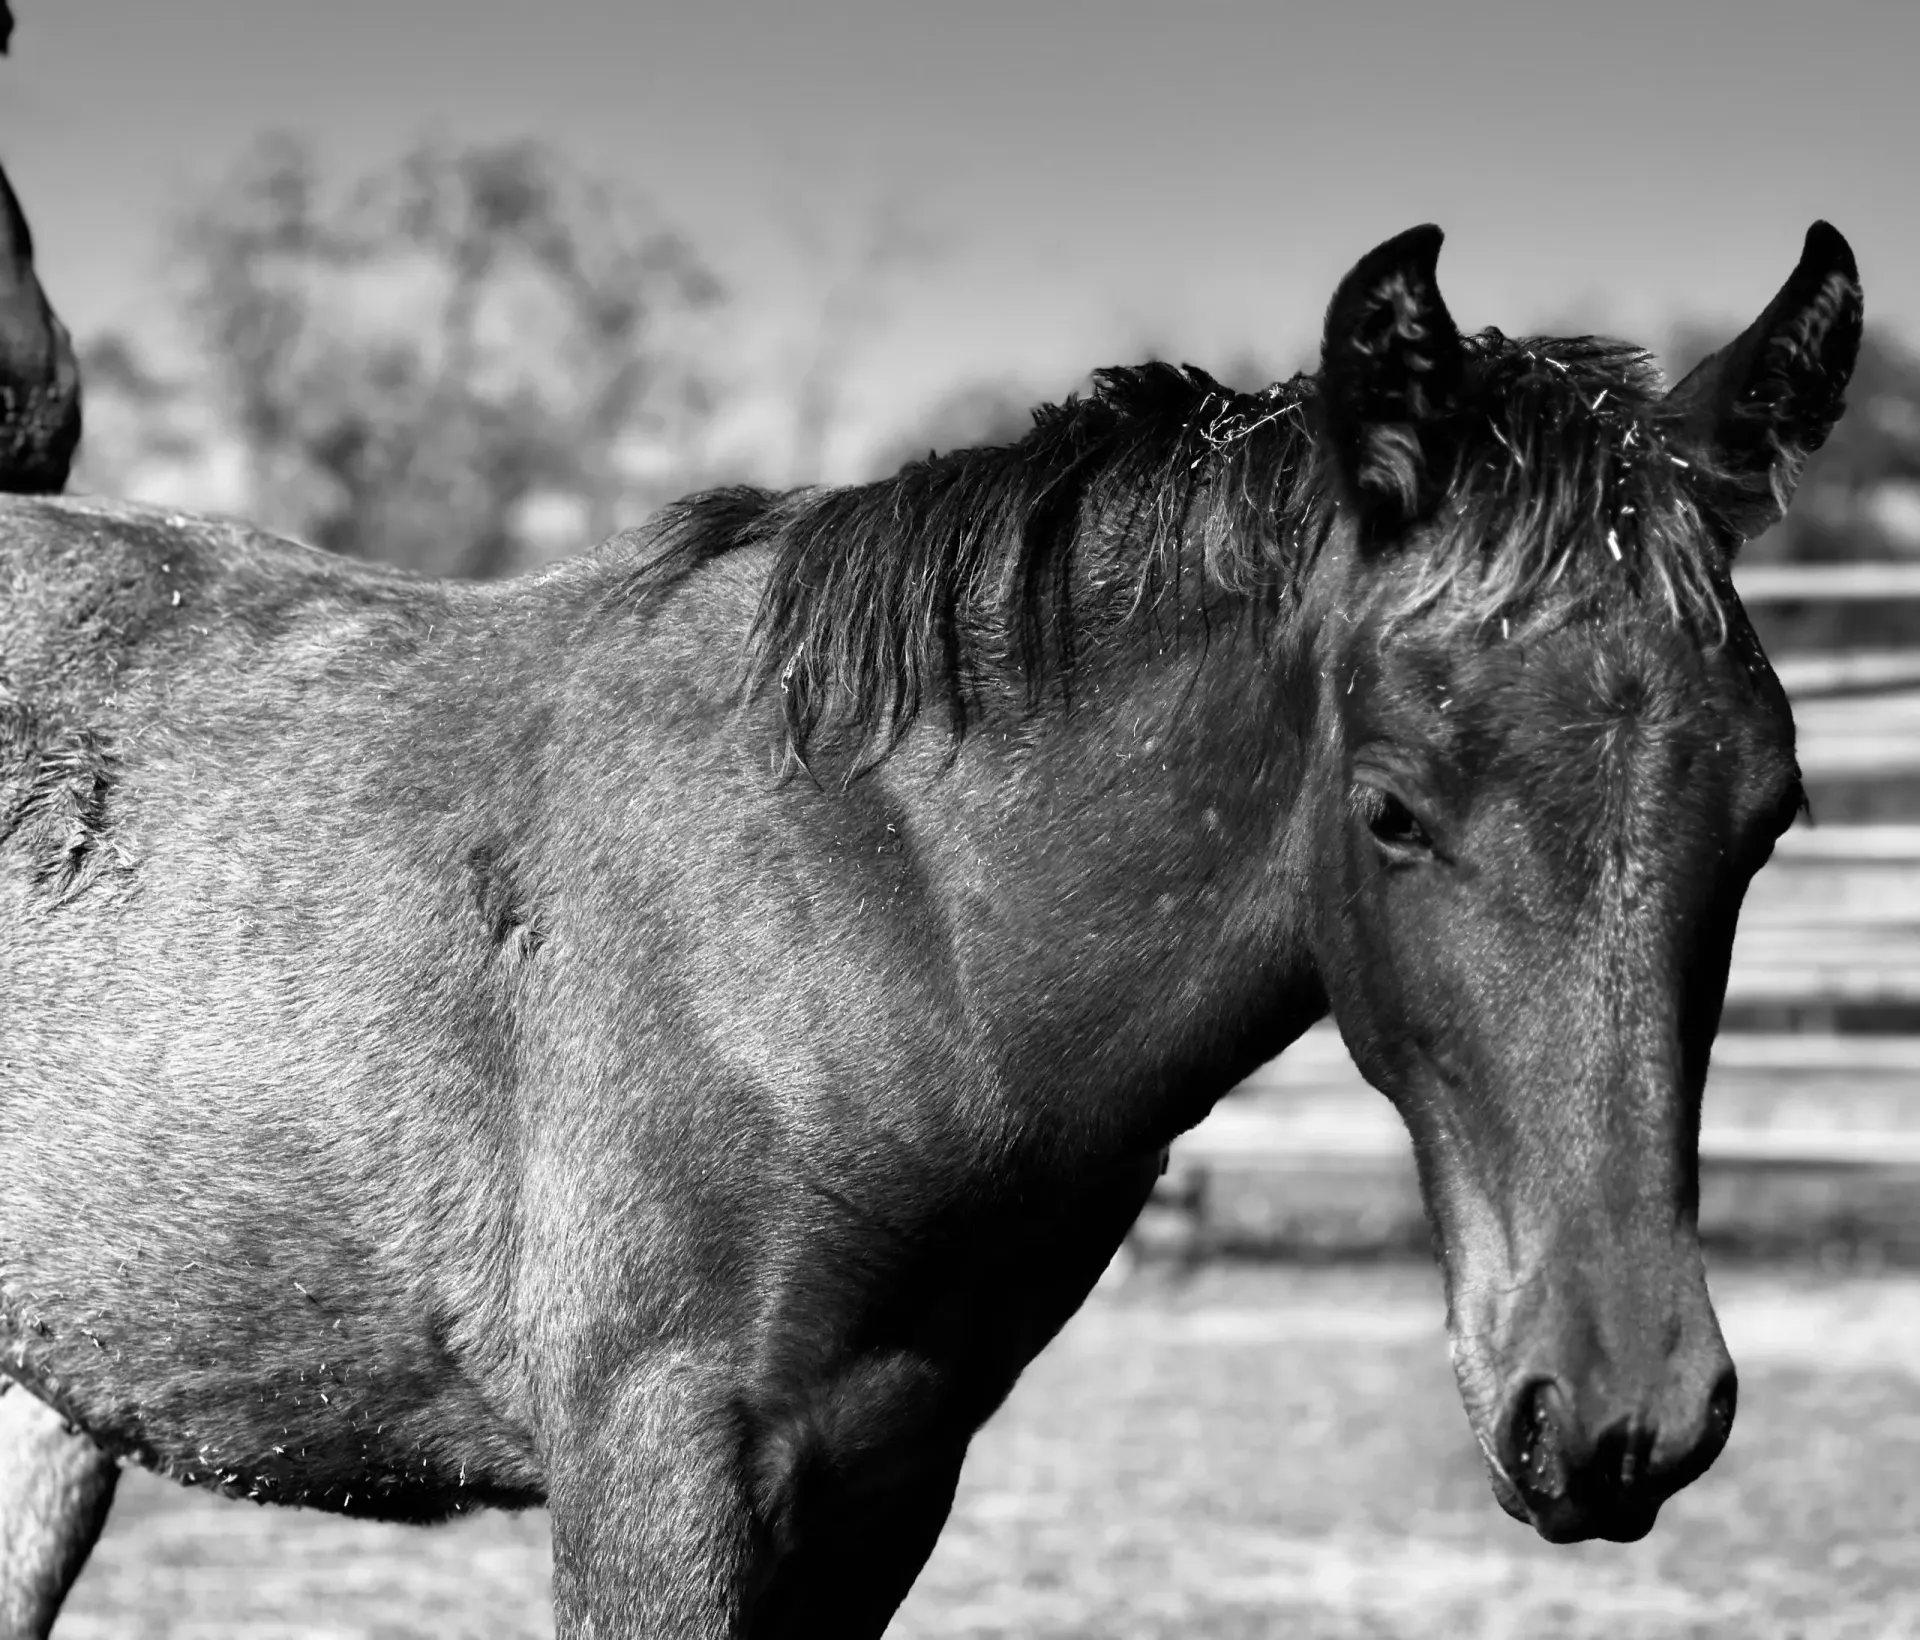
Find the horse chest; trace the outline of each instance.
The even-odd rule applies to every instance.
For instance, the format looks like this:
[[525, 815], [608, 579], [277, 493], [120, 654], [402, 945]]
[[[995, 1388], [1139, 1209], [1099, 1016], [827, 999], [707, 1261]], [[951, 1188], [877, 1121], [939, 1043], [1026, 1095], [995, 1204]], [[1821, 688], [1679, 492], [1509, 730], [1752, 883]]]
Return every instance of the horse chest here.
[[[888, 1278], [855, 1295], [854, 1267], [841, 1250], [825, 1249], [789, 1290], [758, 1350], [763, 1485], [800, 1508], [916, 1487], [958, 1460], [970, 1439], [1010, 1391], [1020, 1374], [1069, 1319], [1098, 1278], [1158, 1175], [1157, 1157], [1113, 1169], [1038, 1206], [981, 1215], [916, 1257], [894, 1263]], [[836, 1284], [830, 1273], [837, 1265], [847, 1276]]]

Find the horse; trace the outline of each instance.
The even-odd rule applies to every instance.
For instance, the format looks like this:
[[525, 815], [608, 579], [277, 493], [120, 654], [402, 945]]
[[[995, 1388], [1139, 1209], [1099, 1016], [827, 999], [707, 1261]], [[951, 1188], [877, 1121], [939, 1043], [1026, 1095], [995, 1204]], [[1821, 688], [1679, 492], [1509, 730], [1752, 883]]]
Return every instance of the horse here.
[[1739, 545], [1776, 519], [1843, 409], [1863, 312], [1854, 254], [1824, 221], [1756, 322], [1676, 385], [1623, 342], [1461, 332], [1438, 289], [1439, 228], [1415, 227], [1362, 256], [1333, 291], [1317, 370], [1249, 394], [1166, 362], [1104, 372], [1010, 444], [947, 453], [850, 489], [705, 492], [582, 556], [505, 584], [443, 584], [332, 557], [231, 523], [72, 497], [0, 501], [0, 1164], [0, 1360], [44, 1422], [36, 1469], [0, 1473], [0, 1504], [42, 1597], [15, 1632], [44, 1633], [123, 1461], [236, 1496], [406, 1522], [545, 1503], [559, 1636], [878, 1637], [936, 1543], [972, 1436], [1089, 1293], [1154, 1185], [1165, 1146], [1326, 1013], [1411, 1133], [1445, 1289], [1455, 1377], [1497, 1502], [1550, 1541], [1637, 1540], [1728, 1441], [1737, 1380], [1709, 1298], [1696, 1226], [1699, 1113], [1742, 894], [1803, 805], [1790, 710], [1729, 578]]
[[[8, 177], [0, 168], [0, 493], [55, 493], [64, 488], [81, 432], [81, 400], [79, 374], [69, 333], [49, 303], [34, 271], [32, 234]], [[11, 21], [0, 4], [0, 53]]]

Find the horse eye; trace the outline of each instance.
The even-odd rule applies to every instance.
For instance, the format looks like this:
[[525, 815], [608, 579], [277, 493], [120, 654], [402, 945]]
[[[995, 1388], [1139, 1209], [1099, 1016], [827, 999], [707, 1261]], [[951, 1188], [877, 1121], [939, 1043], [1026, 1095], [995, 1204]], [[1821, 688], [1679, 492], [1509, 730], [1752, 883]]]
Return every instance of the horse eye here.
[[1364, 817], [1375, 840], [1392, 853], [1404, 854], [1432, 851], [1433, 840], [1426, 827], [1407, 805], [1393, 793], [1369, 786], [1364, 793]]
[[1812, 808], [1804, 787], [1797, 780], [1780, 799], [1774, 818], [1775, 836], [1785, 833], [1803, 813], [1812, 820]]

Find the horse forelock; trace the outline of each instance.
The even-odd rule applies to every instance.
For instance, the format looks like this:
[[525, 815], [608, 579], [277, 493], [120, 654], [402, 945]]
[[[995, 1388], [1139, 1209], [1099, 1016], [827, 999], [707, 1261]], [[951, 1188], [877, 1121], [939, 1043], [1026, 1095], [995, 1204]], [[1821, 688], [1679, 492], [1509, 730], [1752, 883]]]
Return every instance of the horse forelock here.
[[[1194, 367], [1155, 363], [1097, 373], [1093, 393], [1036, 409], [1032, 431], [1016, 442], [932, 456], [865, 486], [783, 492], [734, 487], [694, 496], [666, 510], [646, 533], [652, 551], [626, 587], [639, 596], [664, 591], [715, 558], [752, 546], [772, 556], [744, 658], [747, 691], [777, 690], [794, 758], [828, 728], [851, 746], [854, 768], [884, 757], [935, 695], [957, 737], [965, 734], [983, 683], [1013, 681], [1035, 708], [1051, 680], [1069, 688], [1085, 632], [1197, 603], [1205, 620], [1285, 615], [1345, 513], [1340, 480], [1321, 428], [1317, 378], [1301, 374], [1255, 393], [1232, 390]], [[1639, 600], [1716, 642], [1724, 636], [1727, 554], [1690, 497], [1697, 457], [1672, 448], [1660, 406], [1661, 378], [1645, 351], [1597, 338], [1513, 340], [1491, 330], [1466, 339], [1467, 368], [1447, 484], [1430, 518], [1394, 540], [1371, 542], [1366, 557], [1382, 569], [1382, 614], [1390, 625], [1421, 618], [1482, 628], [1561, 599]]]
[[1645, 351], [1598, 338], [1511, 340], [1491, 331], [1470, 340], [1469, 398], [1459, 417], [1454, 467], [1445, 497], [1390, 594], [1376, 608], [1390, 627], [1423, 617], [1485, 630], [1498, 620], [1513, 623], [1547, 607], [1643, 605], [1712, 646], [1726, 639], [1730, 545], [1696, 503], [1708, 456], [1676, 445], [1659, 372]]

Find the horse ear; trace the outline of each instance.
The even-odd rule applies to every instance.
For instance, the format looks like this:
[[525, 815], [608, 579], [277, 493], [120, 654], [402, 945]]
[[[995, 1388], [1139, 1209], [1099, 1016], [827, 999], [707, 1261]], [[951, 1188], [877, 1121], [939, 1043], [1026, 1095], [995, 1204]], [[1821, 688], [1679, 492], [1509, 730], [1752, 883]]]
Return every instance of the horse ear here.
[[1436, 264], [1443, 237], [1440, 227], [1428, 224], [1405, 231], [1366, 254], [1341, 282], [1328, 307], [1322, 350], [1322, 391], [1332, 435], [1351, 493], [1362, 510], [1386, 522], [1404, 525], [1429, 509], [1445, 479], [1448, 426], [1460, 393], [1465, 356], [1459, 333], [1437, 289]]
[[1828, 223], [1817, 220], [1807, 232], [1799, 264], [1757, 320], [1735, 340], [1703, 361], [1667, 395], [1665, 405], [1678, 423], [1676, 440], [1704, 457], [1709, 502], [1744, 540], [1758, 534], [1783, 516], [1808, 457], [1823, 444], [1841, 416], [1862, 333], [1863, 301], [1855, 257], [1843, 236]]

